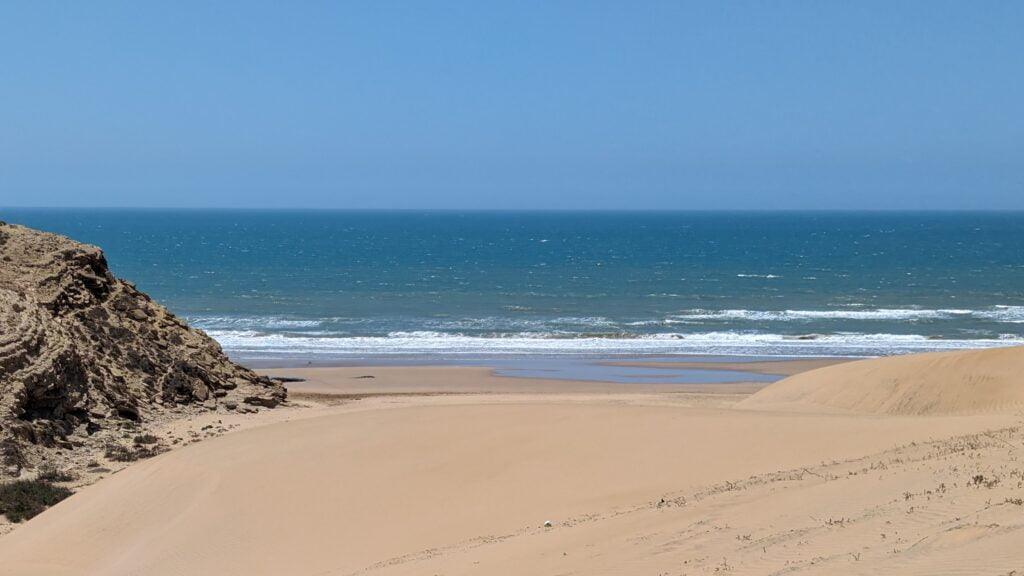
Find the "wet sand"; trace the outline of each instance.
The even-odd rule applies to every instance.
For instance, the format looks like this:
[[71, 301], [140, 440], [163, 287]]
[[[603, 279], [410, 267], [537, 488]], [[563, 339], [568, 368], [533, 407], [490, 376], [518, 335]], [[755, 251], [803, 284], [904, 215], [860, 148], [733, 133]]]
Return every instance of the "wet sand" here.
[[840, 358], [836, 357], [824, 358], [769, 360], [741, 361], [731, 361], [726, 357], [722, 357], [720, 361], [710, 362], [673, 361], [655, 361], [651, 362], [637, 361], [613, 362], [607, 364], [615, 366], [700, 370], [733, 371], [784, 376], [788, 376], [836, 364], [858, 360], [857, 358]]

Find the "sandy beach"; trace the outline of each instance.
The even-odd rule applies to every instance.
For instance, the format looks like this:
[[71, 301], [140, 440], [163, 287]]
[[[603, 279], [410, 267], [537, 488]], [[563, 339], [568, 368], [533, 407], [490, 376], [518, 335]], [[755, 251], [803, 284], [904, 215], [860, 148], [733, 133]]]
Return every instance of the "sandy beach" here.
[[[889, 414], [883, 409], [852, 411], [805, 390], [870, 368], [877, 381], [860, 383], [865, 397], [881, 386], [927, 372], [934, 393], [947, 394], [964, 383], [954, 371], [933, 372], [934, 355], [841, 364], [800, 375], [796, 392], [789, 380], [755, 393], [764, 386], [631, 386], [492, 377], [482, 368], [356, 367], [266, 371], [307, 380], [291, 384], [294, 408], [235, 418], [246, 426], [134, 465], [87, 488], [0, 539], [5, 573], [22, 575], [171, 574], [716, 574], [1009, 574], [1024, 567], [1019, 545], [1024, 529], [1021, 405], [996, 401], [984, 409], [966, 402], [963, 412]], [[972, 368], [975, 380], [990, 381], [1024, 364], [1024, 350], [957, 353], [958, 363]]]
[[704, 2], [114, 2], [6, 2], [0, 8], [3, 85], [0, 118], [0, 576], [1024, 576], [1024, 2]]

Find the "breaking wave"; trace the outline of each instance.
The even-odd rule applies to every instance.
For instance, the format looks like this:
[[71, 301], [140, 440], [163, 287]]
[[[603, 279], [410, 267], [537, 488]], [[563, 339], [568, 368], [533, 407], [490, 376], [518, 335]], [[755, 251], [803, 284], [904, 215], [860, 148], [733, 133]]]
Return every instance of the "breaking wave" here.
[[727, 332], [679, 333], [627, 336], [621, 334], [568, 337], [563, 334], [529, 333], [495, 336], [474, 336], [427, 331], [394, 332], [385, 336], [364, 336], [342, 337], [269, 333], [249, 331], [211, 331], [210, 335], [219, 341], [228, 352], [240, 357], [253, 358], [297, 357], [307, 356], [349, 357], [446, 354], [455, 356], [468, 355], [516, 355], [593, 354], [612, 355], [685, 354], [732, 355], [851, 356], [871, 356], [915, 352], [965, 349], [1017, 345], [1024, 343], [1024, 339], [1015, 335], [984, 339], [939, 339], [913, 335], [852, 333], [823, 335], [788, 335]]
[[387, 355], [615, 354], [838, 355], [866, 356], [1024, 344], [1024, 306], [1001, 305], [975, 309], [862, 308], [854, 307], [820, 310], [689, 309], [646, 319], [616, 319], [603, 316], [574, 316], [530, 317], [503, 316], [419, 318], [404, 317], [366, 318], [334, 317], [307, 319], [292, 317], [197, 317], [189, 320], [218, 340], [229, 353], [241, 358], [325, 356], [356, 357]]

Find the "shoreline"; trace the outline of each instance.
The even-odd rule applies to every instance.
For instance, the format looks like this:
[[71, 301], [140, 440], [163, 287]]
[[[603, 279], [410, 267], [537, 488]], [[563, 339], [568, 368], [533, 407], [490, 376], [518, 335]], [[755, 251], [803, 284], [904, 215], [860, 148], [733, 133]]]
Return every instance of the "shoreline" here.
[[243, 355], [231, 355], [233, 361], [257, 369], [279, 368], [385, 366], [447, 366], [480, 365], [484, 363], [499, 363], [522, 360], [562, 359], [595, 362], [621, 363], [638, 362], [642, 363], [659, 362], [668, 364], [697, 361], [746, 363], [750, 361], [779, 362], [786, 361], [872, 358], [877, 356], [845, 356], [823, 355], [692, 353], [632, 353], [612, 354], [590, 353], [552, 353], [548, 354], [525, 352], [513, 354], [406, 354], [361, 356], [350, 359], [319, 359], [314, 355], [275, 359], [247, 357]]
[[846, 362], [851, 362], [863, 359], [858, 357], [822, 357], [820, 358], [787, 358], [775, 360], [755, 360], [738, 362], [724, 360], [712, 362], [675, 361], [669, 362], [659, 361], [639, 363], [630, 361], [609, 363], [610, 365], [626, 367], [639, 366], [670, 369], [731, 370], [781, 376], [790, 376], [803, 372]]
[[289, 394], [362, 395], [404, 394], [408, 395], [455, 394], [518, 394], [522, 395], [593, 394], [648, 395], [686, 393], [709, 394], [750, 394], [764, 387], [764, 383], [750, 382], [699, 384], [663, 384], [624, 383], [563, 379], [503, 376], [496, 374], [494, 369], [486, 367], [456, 366], [436, 366], [378, 366], [259, 369], [259, 373], [273, 377], [299, 378], [303, 380], [288, 383]]
[[744, 332], [741, 326], [723, 327], [721, 332], [632, 334], [626, 338], [577, 334], [560, 337], [534, 333], [495, 335], [491, 336], [438, 333], [425, 334], [400, 332], [396, 335], [340, 336], [290, 330], [274, 327], [271, 319], [265, 328], [254, 318], [255, 328], [250, 330], [209, 329], [209, 334], [220, 342], [229, 355], [240, 362], [267, 365], [311, 362], [320, 365], [374, 363], [436, 362], [438, 358], [455, 363], [478, 360], [512, 359], [525, 357], [604, 358], [626, 360], [633, 358], [704, 356], [825, 358], [830, 357], [875, 357], [906, 354], [1019, 346], [1024, 342], [1024, 337], [1013, 332], [1019, 321], [1014, 318], [1008, 332], [980, 337], [916, 333], [832, 332], [803, 335], [762, 331], [758, 326]]
[[279, 375], [285, 378], [299, 378], [302, 370], [338, 369], [344, 371], [406, 369], [485, 368], [491, 376], [505, 378], [627, 385], [631, 386], [712, 385], [751, 383], [767, 384], [780, 378], [813, 369], [859, 359], [847, 357], [827, 357], [813, 358], [782, 356], [658, 355], [611, 358], [604, 356], [565, 356], [561, 357], [524, 355], [515, 357], [452, 360], [386, 359], [356, 362], [286, 362], [278, 363], [258, 362], [245, 365], [265, 375]]

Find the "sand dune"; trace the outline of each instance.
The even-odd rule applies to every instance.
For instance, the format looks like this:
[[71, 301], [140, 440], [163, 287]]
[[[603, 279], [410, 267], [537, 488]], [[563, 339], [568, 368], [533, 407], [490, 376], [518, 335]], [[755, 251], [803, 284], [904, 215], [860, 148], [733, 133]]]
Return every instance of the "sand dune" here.
[[976, 413], [1012, 410], [1024, 404], [1024, 347], [1006, 348], [907, 355], [865, 360], [831, 366], [798, 374], [768, 386], [742, 403], [747, 407], [828, 408], [878, 414], [923, 415]]
[[[509, 392], [379, 396], [301, 412], [302, 418], [236, 432], [198, 443], [133, 466], [85, 489], [0, 540], [1, 573], [23, 576], [220, 574], [224, 575], [471, 574], [803, 574], [1006, 574], [1024, 567], [1018, 548], [1024, 533], [1024, 469], [1017, 460], [1024, 441], [1019, 414], [920, 417], [735, 409], [736, 393], [714, 400], [706, 394], [572, 391], [571, 386], [558, 393]], [[338, 388], [371, 385], [344, 371]], [[330, 372], [315, 383], [317, 393], [331, 392]], [[476, 376], [455, 370], [452, 379]]]

